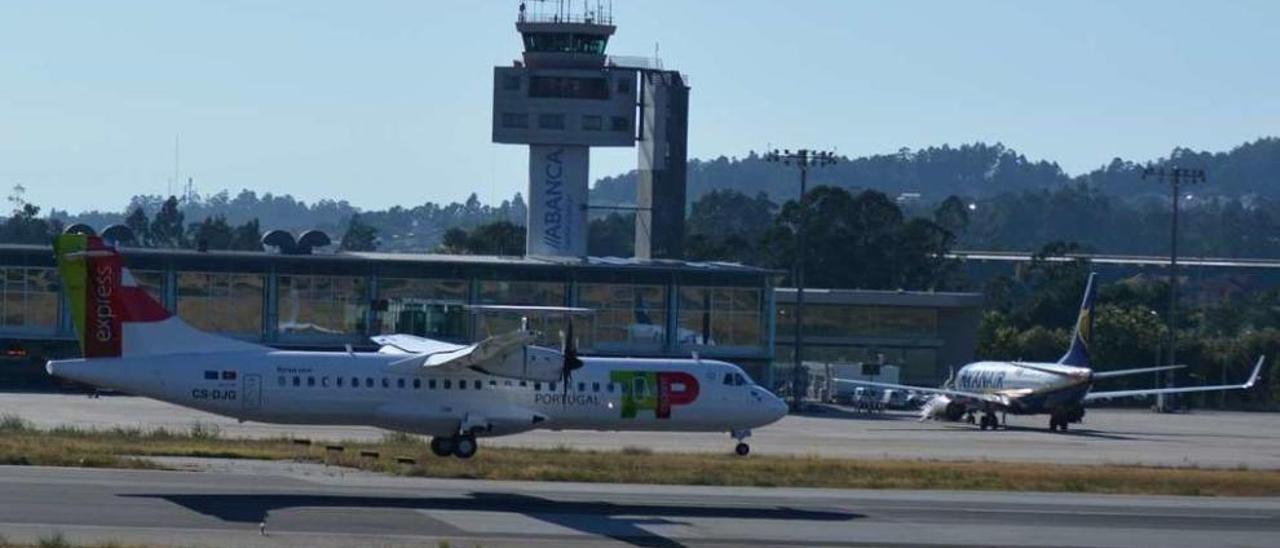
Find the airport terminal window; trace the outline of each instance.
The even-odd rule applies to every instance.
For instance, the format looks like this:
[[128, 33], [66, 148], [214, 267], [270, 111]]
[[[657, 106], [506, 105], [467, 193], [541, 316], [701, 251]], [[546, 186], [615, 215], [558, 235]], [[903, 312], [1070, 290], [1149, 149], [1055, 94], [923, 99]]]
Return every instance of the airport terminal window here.
[[379, 278], [378, 298], [387, 301], [387, 310], [381, 313], [380, 332], [384, 334], [400, 333], [445, 340], [463, 340], [466, 336], [466, 324], [468, 317], [464, 307], [467, 301], [468, 283], [464, 280], [436, 279]]
[[51, 331], [57, 328], [58, 306], [58, 287], [56, 271], [50, 268], [31, 268], [14, 266], [0, 268], [0, 281], [3, 298], [0, 304], [0, 320], [5, 328], [16, 328], [43, 331]]
[[[478, 304], [537, 306], [564, 306], [566, 302], [566, 284], [550, 282], [511, 281], [486, 280], [479, 282]], [[522, 317], [529, 317], [530, 328], [538, 332], [537, 344], [554, 347], [561, 346], [559, 335], [565, 328], [564, 316], [559, 313], [543, 313], [527, 311], [503, 311], [483, 310], [476, 314], [477, 338], [514, 331], [520, 328]], [[575, 333], [580, 349], [592, 349], [590, 318], [578, 318], [575, 322]]]
[[177, 276], [177, 315], [197, 329], [224, 333], [260, 336], [262, 331], [262, 315], [264, 283], [264, 276], [260, 274], [232, 273], [180, 272]]
[[704, 287], [681, 287], [679, 291], [680, 303], [678, 342], [682, 347], [699, 346], [758, 347], [763, 345], [762, 289], [755, 288]]
[[596, 348], [622, 350], [657, 350], [662, 348], [666, 340], [667, 291], [665, 286], [656, 285], [604, 284], [583, 283], [577, 287], [578, 306], [595, 310], [592, 332], [592, 340]]
[[527, 114], [523, 113], [501, 113], [501, 123], [502, 127], [507, 128], [525, 129], [529, 127], [529, 118]]
[[[849, 305], [816, 304], [806, 305], [804, 319], [806, 335], [825, 337], [937, 337], [938, 321], [937, 309], [928, 308], [858, 306]], [[784, 338], [794, 333], [794, 304], [777, 304], [777, 336]]]
[[538, 125], [539, 129], [544, 129], [561, 130], [565, 129], [565, 114], [549, 114], [545, 113], [538, 115]]
[[369, 308], [365, 279], [357, 277], [280, 275], [278, 279], [277, 309], [278, 313], [278, 330], [283, 340], [307, 340], [322, 339], [351, 340], [364, 331], [365, 318]]
[[582, 129], [588, 131], [601, 131], [603, 128], [603, 117], [598, 115], [584, 115], [582, 118]]

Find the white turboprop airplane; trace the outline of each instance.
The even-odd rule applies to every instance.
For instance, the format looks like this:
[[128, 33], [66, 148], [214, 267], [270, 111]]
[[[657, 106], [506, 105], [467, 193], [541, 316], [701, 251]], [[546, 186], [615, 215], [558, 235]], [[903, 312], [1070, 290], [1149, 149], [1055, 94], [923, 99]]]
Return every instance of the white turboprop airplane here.
[[755, 383], [736, 365], [716, 360], [578, 357], [570, 322], [564, 351], [534, 346], [535, 333], [524, 330], [496, 336], [467, 346], [406, 335], [377, 336], [372, 339], [383, 346], [376, 353], [284, 351], [197, 331], [166, 310], [135, 283], [118, 253], [95, 236], [63, 235], [55, 240], [55, 253], [84, 358], [48, 362], [47, 372], [60, 377], [248, 421], [294, 424], [363, 425], [430, 436], [434, 454], [470, 458], [477, 450], [476, 437], [508, 435], [536, 429], [568, 430], [729, 432], [738, 442], [735, 453], [746, 456], [751, 429], [776, 422], [788, 412], [785, 402]]
[[973, 413], [981, 412], [980, 428], [984, 430], [1001, 426], [995, 412], [1023, 415], [1049, 414], [1049, 429], [1066, 431], [1069, 423], [1081, 422], [1085, 413], [1084, 405], [1094, 401], [1126, 397], [1242, 389], [1248, 389], [1256, 385], [1266, 356], [1259, 358], [1248, 380], [1244, 384], [1093, 392], [1093, 386], [1097, 381], [1116, 377], [1182, 368], [1178, 365], [1107, 371], [1095, 371], [1090, 368], [1089, 348], [1092, 326], [1095, 274], [1090, 274], [1070, 347], [1066, 354], [1055, 363], [981, 361], [967, 364], [942, 388], [934, 388], [856, 380], [834, 379], [838, 382], [936, 394], [922, 409], [922, 418], [940, 417], [955, 421], [966, 415], [972, 420]]

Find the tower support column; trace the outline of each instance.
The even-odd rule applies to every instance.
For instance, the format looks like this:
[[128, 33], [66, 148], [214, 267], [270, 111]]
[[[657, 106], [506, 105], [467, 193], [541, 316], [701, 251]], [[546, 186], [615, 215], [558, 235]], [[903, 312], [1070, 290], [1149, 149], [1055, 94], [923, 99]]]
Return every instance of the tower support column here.
[[587, 256], [587, 222], [589, 151], [588, 146], [568, 145], [530, 145], [529, 182], [527, 217], [526, 255], [576, 257]]

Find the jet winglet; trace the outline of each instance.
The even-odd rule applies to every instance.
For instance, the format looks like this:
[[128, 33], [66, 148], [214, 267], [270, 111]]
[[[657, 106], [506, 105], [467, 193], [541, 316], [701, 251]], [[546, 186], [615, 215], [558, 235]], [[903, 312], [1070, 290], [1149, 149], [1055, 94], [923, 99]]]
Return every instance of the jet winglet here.
[[1255, 386], [1260, 377], [1261, 371], [1265, 363], [1265, 354], [1259, 356], [1254, 369], [1250, 377], [1242, 387], [1245, 389], [1249, 389]]

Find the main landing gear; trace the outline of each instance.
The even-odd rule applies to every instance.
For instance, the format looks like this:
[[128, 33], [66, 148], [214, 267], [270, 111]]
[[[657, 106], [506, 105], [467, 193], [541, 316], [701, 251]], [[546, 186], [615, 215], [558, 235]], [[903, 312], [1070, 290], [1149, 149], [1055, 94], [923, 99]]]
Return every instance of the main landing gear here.
[[1002, 422], [996, 417], [995, 413], [989, 412], [982, 415], [979, 424], [980, 430], [985, 430], [989, 429], [994, 430], [999, 428]]
[[1068, 420], [1057, 416], [1051, 415], [1049, 425], [1050, 431], [1057, 431], [1066, 432], [1068, 429]]
[[437, 456], [443, 457], [454, 456], [463, 459], [468, 459], [475, 455], [478, 449], [478, 445], [474, 436], [470, 434], [463, 434], [447, 437], [435, 437], [431, 440], [430, 447], [432, 452]]
[[751, 436], [751, 430], [738, 430], [730, 433], [733, 438], [738, 441], [734, 451], [736, 455], [743, 457], [747, 456], [750, 451], [749, 445], [742, 441]]

